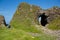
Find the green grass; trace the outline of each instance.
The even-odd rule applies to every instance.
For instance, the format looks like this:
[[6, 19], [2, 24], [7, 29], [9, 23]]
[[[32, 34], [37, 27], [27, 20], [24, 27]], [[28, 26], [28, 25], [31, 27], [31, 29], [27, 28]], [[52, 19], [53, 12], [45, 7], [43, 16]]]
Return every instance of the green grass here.
[[[32, 25], [28, 24], [30, 25], [28, 25], [25, 23], [26, 24], [22, 23], [17, 25], [13, 24], [13, 26], [14, 28], [24, 30], [28, 32], [40, 33], [43, 33], [39, 30], [37, 30], [37, 28]], [[24, 24], [24, 25], [23, 26], [23, 24]]]
[[4, 29], [0, 29], [0, 40], [25, 40], [31, 38], [29, 39], [33, 39], [31, 37], [33, 36], [31, 36], [27, 34], [25, 34], [27, 33], [22, 30], [18, 30], [13, 28], [13, 29], [2, 28]]
[[56, 30], [60, 30], [60, 17], [57, 18], [51, 22], [48, 26], [49, 29]]
[[19, 30], [14, 28], [10, 28], [10, 29], [5, 27], [1, 27], [0, 30], [0, 40], [53, 40], [57, 39], [53, 36], [47, 35], [43, 33], [41, 34], [40, 32], [40, 36], [33, 36], [29, 34], [24, 30], [19, 29], [21, 30]]
[[11, 26], [17, 29], [25, 30], [25, 31], [30, 32], [39, 33], [43, 33], [39, 30], [37, 30], [37, 29], [33, 24], [32, 26], [32, 22], [31, 18], [27, 17], [28, 18], [23, 17], [25, 18], [21, 18], [16, 16], [16, 18], [15, 16], [11, 23]]

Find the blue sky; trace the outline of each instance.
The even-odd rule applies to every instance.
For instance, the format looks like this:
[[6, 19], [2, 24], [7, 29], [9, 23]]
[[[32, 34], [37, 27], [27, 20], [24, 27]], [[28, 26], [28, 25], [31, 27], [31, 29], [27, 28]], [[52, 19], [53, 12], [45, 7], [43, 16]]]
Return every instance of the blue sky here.
[[23, 2], [28, 2], [26, 3], [33, 4], [39, 6], [44, 9], [46, 9], [50, 8], [54, 6], [59, 6], [60, 8], [60, 0], [0, 0], [0, 15], [3, 15], [5, 18], [7, 24], [10, 23], [11, 19], [12, 19], [13, 15], [15, 12], [19, 4]]

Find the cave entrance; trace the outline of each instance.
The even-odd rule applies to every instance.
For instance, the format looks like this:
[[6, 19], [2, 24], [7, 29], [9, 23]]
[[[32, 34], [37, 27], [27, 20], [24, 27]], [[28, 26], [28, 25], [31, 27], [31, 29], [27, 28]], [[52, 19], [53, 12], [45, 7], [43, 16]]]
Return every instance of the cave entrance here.
[[39, 20], [39, 24], [42, 24], [40, 25], [45, 26], [48, 22], [47, 21], [47, 17], [49, 17], [44, 14], [46, 13], [41, 13], [43, 14], [39, 15], [38, 20]]

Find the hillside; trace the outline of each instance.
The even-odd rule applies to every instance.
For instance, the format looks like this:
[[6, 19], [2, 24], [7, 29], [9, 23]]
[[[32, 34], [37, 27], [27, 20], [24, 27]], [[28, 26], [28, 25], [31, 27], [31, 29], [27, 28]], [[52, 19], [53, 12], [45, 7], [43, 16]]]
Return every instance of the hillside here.
[[[27, 3], [21, 3], [21, 4], [19, 4], [18, 8], [17, 8], [17, 10], [16, 10], [15, 14], [13, 16], [12, 20], [11, 20], [10, 25], [11, 25], [11, 28], [2, 27], [0, 28], [0, 32], [2, 32], [0, 33], [0, 40], [60, 40], [60, 25], [59, 24], [60, 24], [60, 8], [59, 7], [52, 7], [52, 8], [45, 10], [41, 8], [39, 6], [36, 6], [36, 5], [31, 5]], [[39, 19], [39, 17], [43, 18], [44, 20], [43, 21], [45, 20], [44, 17], [46, 17], [46, 20], [49, 23], [44, 26], [41, 23], [41, 22], [39, 22], [38, 18]], [[44, 12], [45, 14], [43, 14]], [[43, 23], [44, 23], [44, 22]], [[40, 23], [40, 24], [39, 24]]]
[[[34, 5], [30, 5], [26, 3], [21, 3], [18, 7], [18, 8], [12, 19], [11, 24], [13, 26], [17, 28], [20, 28], [17, 26], [23, 26], [23, 30], [25, 27], [32, 26], [34, 26], [36, 23], [38, 26], [39, 22], [38, 19], [41, 14], [45, 13], [46, 16], [48, 16], [46, 19], [49, 25], [48, 26], [49, 29], [53, 29], [58, 30], [60, 29], [60, 27], [57, 28], [57, 26], [60, 26], [59, 23], [60, 25], [60, 20], [59, 22], [60, 18], [60, 8], [56, 6], [53, 7], [49, 9], [45, 10], [43, 10], [43, 9], [39, 7]], [[51, 23], [53, 23], [52, 27], [51, 24]], [[55, 19], [55, 23], [53, 22]], [[57, 21], [58, 21], [58, 22], [57, 23]], [[44, 23], [44, 22], [43, 21], [43, 23]], [[16, 25], [17, 24], [19, 25]], [[56, 24], [56, 25], [55, 26], [55, 24]]]
[[[11, 24], [12, 27], [16, 28], [16, 29], [18, 29], [18, 30], [24, 30], [25, 32], [28, 32], [29, 34], [34, 35], [36, 32], [37, 34], [42, 35], [41, 37], [42, 39], [39, 38], [40, 36], [39, 35], [37, 40], [39, 40], [39, 39], [41, 40], [56, 40], [55, 38], [53, 38], [52, 34], [56, 34], [55, 32], [52, 32], [52, 34], [48, 36], [48, 34], [46, 34], [46, 32], [49, 32], [49, 35], [51, 31], [45, 31], [45, 33], [43, 32], [44, 29], [43, 30], [41, 29], [42, 26], [39, 26], [38, 17], [39, 17], [39, 15], [41, 15], [42, 13], [45, 13], [46, 16], [48, 16], [47, 21], [48, 21], [48, 25], [46, 27], [53, 30], [59, 30], [60, 29], [60, 25], [59, 25], [60, 24], [60, 8], [59, 7], [52, 7], [53, 8], [47, 9], [47, 10], [43, 10], [42, 8], [39, 7], [34, 5], [30, 5], [26, 3], [22, 3], [18, 6], [17, 11], [15, 13], [12, 19]], [[57, 33], [58, 35], [60, 35], [60, 34], [58, 34], [58, 32]], [[37, 27], [36, 25], [38, 25]], [[45, 37], [45, 39], [43, 37]], [[50, 37], [52, 37], [52, 39]], [[58, 28], [57, 25], [58, 25]], [[45, 36], [45, 35], [47, 35]], [[54, 36], [55, 37], [55, 35]], [[44, 36], [42, 37], [42, 36]], [[49, 37], [49, 36], [51, 36]], [[60, 40], [58, 39], [58, 40]], [[41, 24], [40, 24], [41, 25]], [[42, 34], [43, 34], [43, 35]], [[35, 37], [35, 36], [34, 36]], [[37, 36], [36, 36], [37, 37]], [[46, 37], [47, 36], [47, 37]], [[59, 36], [58, 36], [59, 37]], [[48, 38], [47, 37], [48, 37]], [[29, 39], [28, 39], [29, 40]], [[31, 40], [32, 40], [32, 39]]]
[[[35, 29], [37, 28], [33, 27], [35, 26], [31, 24], [36, 24], [34, 23], [38, 20], [37, 19], [35, 20], [36, 15], [35, 17], [36, 13], [36, 11], [40, 9], [38, 6], [31, 5], [33, 6], [31, 7], [32, 6], [26, 3], [21, 3], [18, 7], [18, 8], [12, 19], [11, 24], [13, 26], [16, 28], [21, 29], [28, 31], [34, 31], [34, 29], [37, 33], [39, 31]], [[31, 10], [30, 11], [30, 9], [31, 9]], [[17, 24], [19, 25], [16, 25]]]

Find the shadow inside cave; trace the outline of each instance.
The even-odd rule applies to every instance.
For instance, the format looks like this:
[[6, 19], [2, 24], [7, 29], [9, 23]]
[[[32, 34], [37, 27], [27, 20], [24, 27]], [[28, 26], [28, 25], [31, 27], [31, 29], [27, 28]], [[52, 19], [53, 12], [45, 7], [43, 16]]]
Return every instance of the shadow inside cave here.
[[45, 26], [47, 23], [48, 25], [47, 18], [49, 17], [44, 14], [46, 13], [42, 13], [42, 14], [38, 16], [39, 24], [42, 24], [40, 25]]

